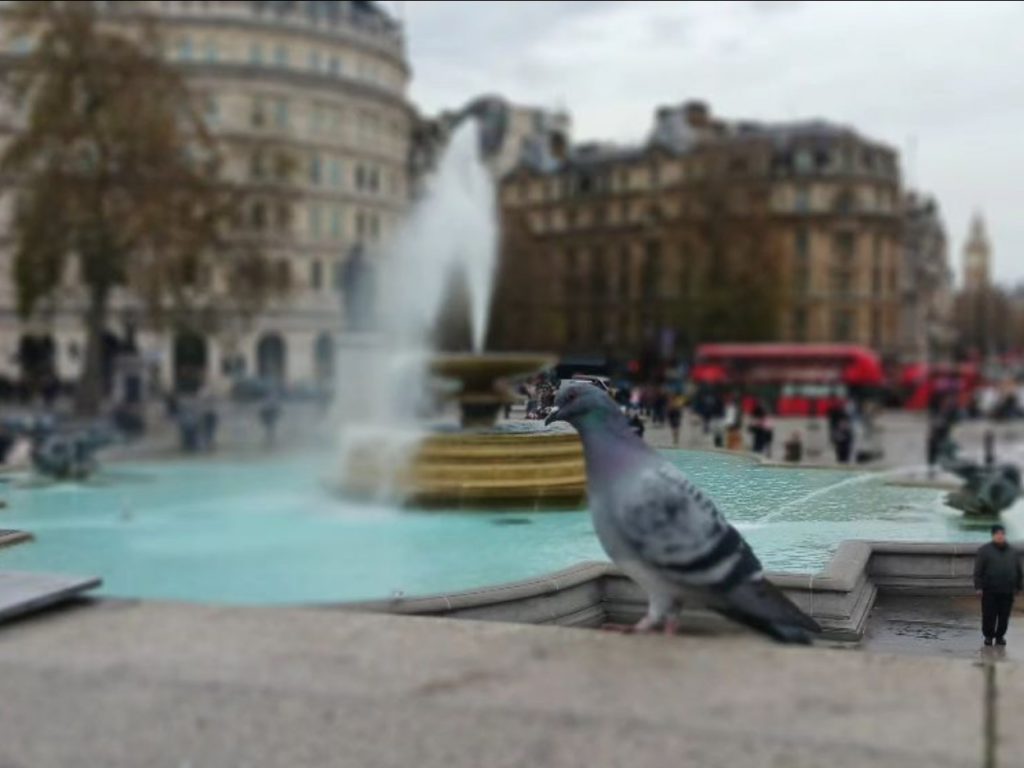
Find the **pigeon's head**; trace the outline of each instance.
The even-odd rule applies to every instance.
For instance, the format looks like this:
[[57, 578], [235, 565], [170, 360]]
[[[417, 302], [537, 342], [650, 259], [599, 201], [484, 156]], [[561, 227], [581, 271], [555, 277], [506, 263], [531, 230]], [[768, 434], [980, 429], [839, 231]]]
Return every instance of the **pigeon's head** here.
[[608, 393], [600, 387], [590, 382], [566, 383], [555, 396], [554, 407], [545, 420], [548, 425], [556, 421], [565, 421], [578, 429], [582, 421], [597, 418], [611, 414], [620, 415], [618, 407]]

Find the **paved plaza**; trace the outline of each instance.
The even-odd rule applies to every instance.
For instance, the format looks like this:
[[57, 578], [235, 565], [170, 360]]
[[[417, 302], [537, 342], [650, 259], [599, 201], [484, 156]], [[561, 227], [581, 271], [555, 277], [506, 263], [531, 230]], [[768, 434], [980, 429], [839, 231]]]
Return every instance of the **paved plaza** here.
[[0, 765], [36, 768], [55, 766], [154, 767], [320, 766], [396, 767], [631, 766], [699, 765], [711, 768], [857, 766], [1014, 766], [1024, 745], [1024, 715], [1016, 704], [1024, 693], [1024, 669], [1014, 662], [990, 663], [964, 658], [917, 657], [836, 649], [781, 647], [748, 635], [694, 638], [618, 636], [601, 631], [350, 613], [326, 609], [213, 607], [128, 601], [70, 607], [8, 625], [0, 633], [0, 688], [4, 701], [0, 727]]

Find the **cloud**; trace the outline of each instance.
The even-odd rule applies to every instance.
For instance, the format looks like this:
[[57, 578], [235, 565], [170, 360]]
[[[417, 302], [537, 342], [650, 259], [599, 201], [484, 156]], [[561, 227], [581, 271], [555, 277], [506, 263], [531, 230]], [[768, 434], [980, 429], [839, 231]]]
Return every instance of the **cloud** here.
[[910, 183], [936, 195], [947, 217], [953, 263], [959, 272], [960, 250], [973, 209], [984, 210], [993, 242], [996, 275], [1005, 280], [1024, 280], [1024, 219], [1016, 212], [1017, 182], [1024, 174], [1018, 127], [1024, 124], [1024, 99], [1019, 98], [1019, 73], [1024, 70], [1024, 49], [1017, 42], [1024, 15], [1022, 4], [947, 3], [649, 2], [412, 2], [405, 5], [413, 73], [412, 97], [427, 112], [455, 106], [482, 92], [496, 92], [523, 103], [570, 109], [577, 138], [634, 141], [646, 136], [656, 105], [705, 98], [720, 115], [764, 120], [822, 117], [853, 125], [863, 133], [905, 151], [912, 144], [917, 148], [903, 159]]

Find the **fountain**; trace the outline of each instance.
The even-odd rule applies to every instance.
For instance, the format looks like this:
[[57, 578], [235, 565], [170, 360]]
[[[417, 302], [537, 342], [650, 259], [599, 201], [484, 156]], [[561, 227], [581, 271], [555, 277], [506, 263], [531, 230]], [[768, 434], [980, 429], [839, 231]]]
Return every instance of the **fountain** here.
[[[478, 122], [471, 119], [459, 124], [399, 239], [381, 259], [380, 291], [373, 297], [375, 334], [342, 346], [339, 356], [338, 403], [341, 441], [339, 486], [342, 492], [424, 507], [507, 508], [578, 508], [584, 499], [585, 477], [580, 441], [572, 429], [548, 430], [533, 422], [497, 422], [500, 409], [514, 400], [513, 381], [554, 365], [554, 357], [541, 353], [483, 353], [497, 249], [497, 229], [493, 180], [481, 157]], [[471, 351], [437, 352], [444, 327], [468, 324]]]

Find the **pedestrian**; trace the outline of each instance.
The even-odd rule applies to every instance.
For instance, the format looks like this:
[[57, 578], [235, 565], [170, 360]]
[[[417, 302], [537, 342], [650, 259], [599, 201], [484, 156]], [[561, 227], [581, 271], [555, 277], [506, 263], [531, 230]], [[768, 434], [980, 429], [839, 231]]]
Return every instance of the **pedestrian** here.
[[679, 394], [674, 394], [671, 398], [668, 404], [667, 413], [668, 422], [671, 430], [673, 446], [678, 448], [680, 437], [680, 429], [685, 401], [683, 395]]
[[276, 428], [280, 415], [280, 401], [275, 391], [269, 395], [264, 401], [260, 409], [259, 416], [265, 431], [265, 445], [268, 449], [275, 444], [276, 438]]
[[645, 431], [645, 425], [640, 413], [639, 409], [633, 409], [629, 421], [629, 425], [634, 431], [637, 436], [643, 439]]
[[669, 396], [667, 391], [663, 388], [659, 388], [656, 392], [653, 398], [653, 411], [652, 409], [653, 423], [657, 426], [664, 425], [666, 421], [669, 402]]
[[981, 598], [982, 616], [982, 629], [985, 646], [997, 645], [1006, 646], [1005, 636], [1015, 594], [1024, 588], [1024, 576], [1018, 554], [1007, 542], [1005, 528], [1000, 523], [991, 527], [992, 541], [978, 548], [974, 568], [974, 587]]
[[742, 450], [742, 412], [740, 407], [736, 400], [733, 396], [729, 396], [725, 401], [723, 418], [725, 433], [725, 448], [732, 451]]
[[840, 402], [834, 402], [827, 411], [827, 417], [829, 425], [829, 439], [833, 447], [837, 463], [845, 464], [849, 462], [851, 456], [854, 439], [854, 428], [849, 411], [845, 404]]
[[207, 402], [204, 407], [202, 418], [202, 442], [204, 450], [209, 451], [215, 450], [216, 442], [216, 438], [219, 421], [218, 413], [215, 405], [211, 402]]
[[759, 400], [752, 409], [752, 424], [748, 429], [752, 439], [752, 452], [770, 456], [773, 439], [773, 430], [769, 423], [766, 408]]
[[794, 431], [784, 445], [785, 459], [787, 462], [798, 463], [802, 460], [803, 452], [803, 445], [800, 432]]
[[930, 415], [926, 443], [926, 454], [929, 477], [934, 476], [935, 466], [943, 456], [947, 455], [956, 419], [956, 413], [955, 408], [951, 402], [947, 400]]

